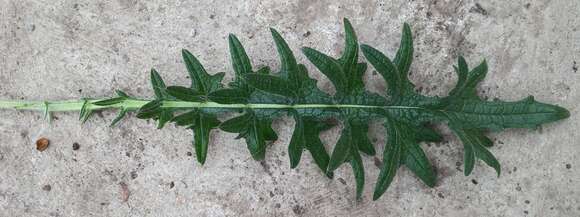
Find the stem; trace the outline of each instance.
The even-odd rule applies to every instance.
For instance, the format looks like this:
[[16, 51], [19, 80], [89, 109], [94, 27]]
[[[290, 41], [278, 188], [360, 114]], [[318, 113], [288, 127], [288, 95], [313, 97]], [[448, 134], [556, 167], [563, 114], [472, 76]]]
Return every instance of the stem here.
[[[420, 109], [420, 107], [398, 106], [380, 106], [366, 105], [344, 104], [295, 104], [291, 105], [287, 104], [223, 104], [212, 102], [198, 102], [176, 101], [163, 101], [162, 107], [169, 108], [237, 108], [260, 109], [301, 109], [324, 108], [347, 108], [370, 109], [382, 108], [385, 109]], [[68, 101], [20, 101], [0, 100], [0, 109], [33, 110], [53, 112], [74, 111], [79, 111], [83, 108], [84, 100]], [[92, 103], [102, 100], [101, 99], [87, 100], [87, 109], [92, 110], [98, 110], [116, 108], [122, 108], [128, 110], [137, 110], [151, 100], [144, 99], [126, 99], [123, 101], [116, 104], [104, 106], [93, 105]]]

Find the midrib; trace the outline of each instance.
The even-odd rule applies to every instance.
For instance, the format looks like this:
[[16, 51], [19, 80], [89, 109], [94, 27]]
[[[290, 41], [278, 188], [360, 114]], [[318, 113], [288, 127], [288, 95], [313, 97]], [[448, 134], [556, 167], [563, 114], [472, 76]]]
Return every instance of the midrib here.
[[[384, 106], [368, 105], [346, 104], [263, 104], [224, 104], [213, 102], [198, 102], [176, 101], [163, 101], [162, 107], [169, 108], [229, 108], [234, 109], [238, 108], [259, 109], [305, 109], [328, 108], [347, 108], [370, 109], [375, 109], [379, 108], [384, 109], [424, 109], [420, 107], [406, 106]], [[54, 112], [63, 111], [80, 111], [84, 103], [84, 100], [78, 100], [76, 101], [0, 101], [0, 108], [24, 110], [46, 110], [48, 105], [48, 111]], [[90, 104], [101, 100], [88, 100], [89, 105], [88, 109], [94, 110], [96, 109], [119, 108], [124, 108], [130, 110], [136, 110], [138, 109], [150, 101], [151, 100], [128, 99], [118, 104], [103, 106], [99, 106]]]

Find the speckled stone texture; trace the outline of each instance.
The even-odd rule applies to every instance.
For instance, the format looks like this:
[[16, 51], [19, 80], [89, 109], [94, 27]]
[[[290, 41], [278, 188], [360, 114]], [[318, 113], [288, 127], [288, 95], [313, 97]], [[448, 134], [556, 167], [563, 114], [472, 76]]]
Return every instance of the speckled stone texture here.
[[[237, 1], [231, 0], [195, 1], [148, 1], [126, 0], [102, 1], [24, 0], [0, 0], [0, 99], [54, 100], [112, 96], [117, 88], [139, 97], [152, 96], [147, 71], [154, 66], [170, 84], [187, 84], [187, 76], [179, 51], [185, 47], [200, 58], [210, 72], [226, 71], [226, 81], [231, 80], [233, 75], [228, 56], [227, 33], [234, 33], [239, 36], [256, 66], [267, 65], [275, 69], [280, 65], [267, 27], [276, 27], [287, 40], [299, 60], [307, 65], [323, 90], [333, 92], [332, 85], [298, 52], [301, 46], [311, 46], [336, 56], [343, 47], [342, 18], [348, 16], [355, 27], [361, 42], [370, 44], [393, 56], [398, 45], [402, 23], [407, 21], [413, 29], [416, 49], [411, 78], [421, 93], [444, 96], [457, 81], [452, 67], [458, 54], [464, 54], [471, 66], [486, 58], [491, 70], [478, 90], [489, 99], [517, 100], [533, 94], [540, 101], [558, 104], [571, 110], [571, 118], [533, 130], [510, 130], [490, 135], [497, 145], [490, 149], [502, 163], [503, 174], [498, 179], [494, 171], [479, 161], [472, 175], [466, 178], [462, 171], [462, 146], [445, 126], [436, 126], [445, 136], [445, 142], [422, 145], [440, 175], [436, 187], [428, 189], [406, 169], [400, 169], [392, 186], [380, 200], [372, 202], [372, 191], [378, 172], [379, 158], [364, 156], [367, 182], [362, 200], [356, 201], [352, 173], [348, 166], [340, 167], [333, 180], [324, 177], [307, 153], [297, 169], [290, 170], [287, 149], [293, 125], [291, 118], [282, 118], [274, 123], [280, 139], [268, 147], [265, 162], [252, 161], [243, 141], [234, 140], [235, 134], [213, 132], [206, 165], [201, 166], [194, 160], [191, 131], [170, 126], [156, 131], [154, 123], [140, 120], [131, 115], [116, 128], [107, 127], [116, 111], [102, 111], [81, 127], [77, 113], [56, 113], [50, 127], [39, 112], [0, 111], [0, 217], [21, 216], [429, 216], [452, 217], [475, 216], [535, 216], [571, 217], [580, 216], [580, 117], [577, 112], [580, 99], [580, 3], [576, 0], [491, 0], [483, 1], [457, 0], [354, 1], [350, 0], [314, 1]], [[370, 68], [366, 74], [366, 84], [371, 91], [384, 90], [385, 82]], [[370, 135], [380, 154], [384, 148], [384, 130], [376, 122]], [[329, 150], [340, 131], [339, 126], [320, 135]], [[52, 142], [45, 152], [36, 151], [35, 140], [44, 136]]]

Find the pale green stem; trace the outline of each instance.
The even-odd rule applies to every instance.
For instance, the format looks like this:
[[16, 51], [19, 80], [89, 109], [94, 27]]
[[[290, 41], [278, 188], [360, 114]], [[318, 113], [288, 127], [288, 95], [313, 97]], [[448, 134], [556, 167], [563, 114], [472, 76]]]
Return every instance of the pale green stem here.
[[[223, 104], [212, 102], [198, 102], [176, 101], [163, 101], [162, 107], [169, 108], [226, 108], [271, 109], [302, 109], [325, 108], [347, 108], [370, 109], [378, 108], [389, 109], [419, 109], [419, 107], [397, 106], [378, 106], [366, 105], [344, 104], [295, 104], [291, 105], [285, 104]], [[68, 101], [20, 101], [0, 100], [0, 109], [34, 110], [53, 112], [72, 111], [80, 111], [85, 101], [84, 100]], [[93, 103], [101, 100], [100, 98], [96, 100], [88, 100], [87, 109], [92, 110], [97, 110], [113, 108], [122, 108], [128, 110], [136, 110], [151, 101], [142, 99], [127, 99], [119, 103], [111, 105], [103, 106], [94, 105]]]

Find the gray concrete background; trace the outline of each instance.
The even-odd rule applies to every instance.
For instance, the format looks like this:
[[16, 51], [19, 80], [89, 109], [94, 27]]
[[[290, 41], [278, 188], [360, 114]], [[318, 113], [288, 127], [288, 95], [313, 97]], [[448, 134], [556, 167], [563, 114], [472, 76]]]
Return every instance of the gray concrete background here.
[[[251, 160], [244, 143], [233, 139], [235, 135], [222, 132], [213, 133], [206, 165], [201, 166], [186, 152], [191, 152], [191, 132], [171, 126], [156, 131], [153, 122], [138, 120], [132, 115], [116, 128], [107, 127], [114, 116], [115, 111], [103, 111], [81, 126], [76, 113], [57, 113], [51, 127], [42, 119], [42, 114], [33, 112], [0, 111], [0, 216], [521, 216], [580, 216], [579, 118], [577, 105], [580, 101], [580, 4], [577, 0], [507, 1], [499, 0], [477, 1], [433, 0], [401, 1], [216, 1], [140, 1], [132, 0], [96, 1], [0, 0], [0, 99], [53, 100], [111, 96], [117, 88], [139, 97], [151, 97], [147, 70], [154, 66], [170, 84], [187, 84], [186, 73], [180, 57], [180, 48], [187, 48], [197, 55], [210, 72], [227, 71], [226, 81], [232, 78], [226, 39], [228, 32], [237, 34], [246, 47], [255, 65], [279, 66], [267, 27], [275, 27], [282, 33], [301, 61], [306, 60], [297, 50], [302, 46], [311, 46], [337, 56], [342, 47], [341, 18], [349, 17], [361, 40], [393, 55], [399, 43], [401, 23], [409, 21], [414, 32], [416, 51], [411, 78], [422, 92], [429, 95], [445, 95], [457, 80], [451, 66], [459, 53], [464, 54], [472, 66], [486, 57], [490, 66], [489, 75], [478, 90], [487, 97], [514, 100], [534, 94], [539, 101], [559, 104], [571, 110], [572, 118], [534, 130], [511, 130], [491, 135], [497, 145], [490, 149], [502, 163], [503, 175], [497, 179], [492, 169], [478, 162], [472, 176], [464, 177], [462, 171], [462, 146], [444, 125], [439, 127], [446, 136], [444, 143], [423, 145], [440, 176], [436, 188], [427, 188], [404, 169], [400, 169], [392, 186], [380, 200], [373, 202], [371, 197], [378, 170], [372, 157], [364, 157], [367, 181], [362, 201], [355, 201], [353, 176], [348, 165], [339, 169], [334, 180], [326, 179], [313, 164], [309, 154], [305, 154], [298, 169], [290, 170], [286, 150], [293, 124], [287, 117], [274, 123], [280, 137], [268, 150], [265, 163]], [[371, 69], [367, 74], [367, 86], [374, 91], [382, 90], [386, 84]], [[371, 135], [381, 153], [384, 145], [384, 130], [377, 126]], [[44, 152], [35, 151], [34, 141], [41, 136], [49, 138], [52, 145]], [[330, 82], [308, 64], [312, 76], [319, 78], [319, 87], [331, 92]], [[337, 140], [338, 128], [321, 135], [328, 148]], [[75, 141], [81, 148], [74, 152], [72, 148]]]

